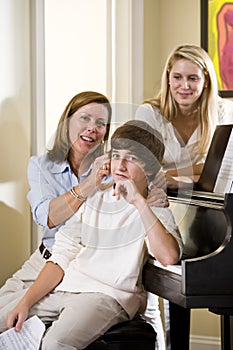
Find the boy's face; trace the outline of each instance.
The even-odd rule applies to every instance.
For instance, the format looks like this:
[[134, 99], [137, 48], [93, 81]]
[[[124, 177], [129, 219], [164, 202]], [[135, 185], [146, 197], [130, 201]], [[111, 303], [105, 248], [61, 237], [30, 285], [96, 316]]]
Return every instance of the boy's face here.
[[129, 150], [121, 150], [113, 148], [111, 154], [111, 172], [115, 182], [126, 180], [130, 179], [134, 181], [137, 187], [143, 189], [147, 187], [147, 180], [144, 168], [145, 164], [136, 156]]

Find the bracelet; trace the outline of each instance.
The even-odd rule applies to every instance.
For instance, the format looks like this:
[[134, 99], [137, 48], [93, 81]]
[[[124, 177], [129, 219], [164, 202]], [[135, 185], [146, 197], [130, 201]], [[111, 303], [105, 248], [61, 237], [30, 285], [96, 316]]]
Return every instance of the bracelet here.
[[70, 192], [72, 196], [82, 202], [83, 202], [87, 199], [84, 197], [79, 195], [75, 192], [74, 187], [70, 189]]

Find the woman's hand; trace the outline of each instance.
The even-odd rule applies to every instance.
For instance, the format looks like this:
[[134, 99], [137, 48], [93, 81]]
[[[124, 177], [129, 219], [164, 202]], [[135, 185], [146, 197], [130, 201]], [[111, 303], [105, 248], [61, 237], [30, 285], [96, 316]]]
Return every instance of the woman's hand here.
[[107, 153], [95, 159], [94, 164], [93, 162], [92, 170], [90, 174], [82, 183], [78, 185], [79, 189], [79, 190], [84, 197], [88, 197], [95, 189], [97, 187], [101, 184], [103, 178], [110, 175], [111, 171], [110, 166], [110, 157], [109, 153]]
[[104, 177], [109, 176], [111, 171], [110, 168], [110, 154], [108, 153], [105, 154], [97, 158], [96, 159], [93, 164], [92, 171], [90, 175], [92, 177], [95, 182], [96, 186], [100, 185], [101, 182]]
[[24, 305], [18, 304], [7, 316], [6, 320], [6, 324], [8, 328], [16, 327], [15, 328], [16, 331], [20, 331], [22, 328], [24, 322], [27, 318], [29, 313], [29, 308]]
[[[67, 193], [54, 198], [50, 201], [50, 207], [48, 219], [48, 226], [51, 228], [63, 223], [75, 213], [79, 208], [82, 205], [83, 201], [76, 200], [70, 193], [70, 190]], [[74, 190], [80, 197], [86, 198], [93, 193], [96, 188], [101, 184], [103, 178], [110, 175], [110, 156], [108, 153], [104, 155], [99, 157], [94, 161], [91, 173], [85, 180], [76, 186], [74, 186]]]

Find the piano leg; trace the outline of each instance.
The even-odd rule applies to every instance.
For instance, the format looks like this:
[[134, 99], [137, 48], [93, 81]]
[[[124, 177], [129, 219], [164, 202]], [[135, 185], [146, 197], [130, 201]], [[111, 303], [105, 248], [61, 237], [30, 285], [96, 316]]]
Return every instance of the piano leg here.
[[233, 350], [233, 343], [232, 339], [233, 335], [233, 321], [231, 316], [226, 314], [225, 315], [221, 315], [221, 349], [224, 350]]
[[220, 315], [221, 323], [221, 349], [224, 350], [233, 350], [233, 309], [229, 308], [224, 308], [226, 309], [220, 308], [209, 308], [209, 311], [214, 313], [218, 315]]
[[189, 350], [190, 326], [190, 309], [186, 309], [178, 305], [171, 302], [164, 300], [164, 312], [165, 318], [166, 334], [167, 350]]

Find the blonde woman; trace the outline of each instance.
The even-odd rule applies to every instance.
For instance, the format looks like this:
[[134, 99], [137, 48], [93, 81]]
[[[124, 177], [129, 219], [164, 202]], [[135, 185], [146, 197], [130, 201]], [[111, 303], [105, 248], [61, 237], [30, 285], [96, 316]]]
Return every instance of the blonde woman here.
[[205, 50], [195, 45], [183, 45], [178, 47], [169, 55], [163, 71], [160, 91], [156, 97], [147, 100], [137, 109], [135, 118], [143, 120], [147, 122], [162, 134], [163, 140], [165, 147], [165, 154], [162, 163], [166, 180], [167, 187], [176, 188], [179, 186], [184, 186], [198, 180], [201, 173], [211, 139], [214, 131], [217, 124], [228, 124], [233, 122], [233, 103], [219, 97], [216, 74], [211, 59]]

